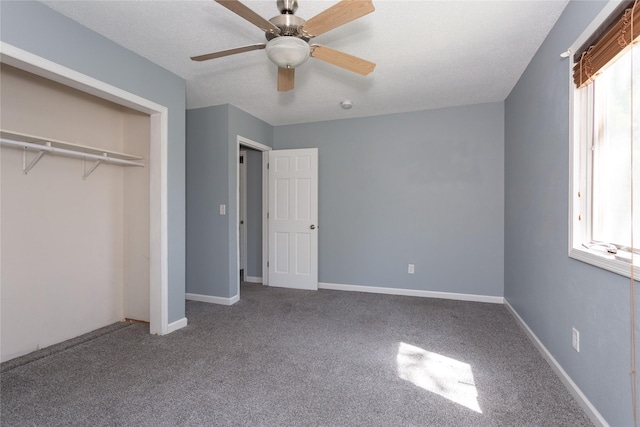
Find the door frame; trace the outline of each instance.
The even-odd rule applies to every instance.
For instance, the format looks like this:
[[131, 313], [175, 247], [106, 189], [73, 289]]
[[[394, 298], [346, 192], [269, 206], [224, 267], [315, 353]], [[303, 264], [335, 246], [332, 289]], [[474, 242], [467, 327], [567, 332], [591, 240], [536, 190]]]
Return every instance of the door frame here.
[[[243, 157], [243, 162], [238, 164], [239, 174], [238, 185], [240, 194], [239, 199], [238, 212], [240, 216], [244, 216], [244, 224], [238, 224], [240, 229], [240, 225], [243, 225], [244, 231], [239, 243], [240, 252], [239, 263], [239, 269], [246, 269], [247, 259], [247, 215], [246, 211], [247, 195], [246, 193], [247, 189], [247, 183], [246, 179], [247, 175], [246, 171], [247, 151], [240, 149], [238, 158]], [[242, 265], [240, 261], [244, 261], [244, 266]], [[241, 207], [245, 208], [243, 213]], [[246, 270], [245, 272], [245, 279], [246, 277]]]
[[[237, 134], [236, 141], [236, 153], [235, 158], [238, 159], [241, 151], [241, 145], [262, 152], [262, 281], [263, 285], [268, 286], [269, 282], [268, 277], [268, 252], [269, 248], [268, 241], [268, 221], [267, 217], [268, 207], [268, 153], [273, 148], [268, 146], [244, 137]], [[240, 250], [239, 227], [239, 189], [236, 185], [236, 216], [235, 221], [236, 239], [236, 252], [237, 266], [240, 266]], [[240, 297], [240, 278], [239, 267], [235, 271], [236, 279], [236, 295]], [[239, 167], [236, 166], [236, 182], [239, 182]]]
[[65, 85], [89, 94], [150, 115], [149, 173], [150, 177], [150, 216], [149, 220], [150, 238], [150, 333], [164, 335], [187, 325], [187, 319], [183, 318], [169, 324], [168, 317], [168, 221], [167, 184], [168, 108], [164, 106], [79, 72], [56, 63], [7, 43], [0, 41], [0, 62]]

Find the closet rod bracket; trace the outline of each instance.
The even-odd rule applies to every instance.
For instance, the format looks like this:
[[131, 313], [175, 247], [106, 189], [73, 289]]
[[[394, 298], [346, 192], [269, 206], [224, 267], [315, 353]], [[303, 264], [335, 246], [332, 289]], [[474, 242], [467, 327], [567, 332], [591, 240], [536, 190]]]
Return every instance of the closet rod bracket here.
[[[32, 161], [27, 164], [27, 147], [24, 147], [23, 152], [23, 174], [28, 174], [28, 173], [39, 161], [43, 156], [45, 153], [45, 151], [40, 151]], [[51, 143], [47, 141], [46, 145], [51, 148]]]
[[[82, 160], [83, 168], [83, 180], [86, 180], [89, 175], [104, 161], [102, 160], [97, 160], [95, 164], [88, 170], [90, 171], [86, 171], [86, 160], [83, 156], [83, 162]], [[106, 153], [102, 153], [106, 160], [108, 157]]]

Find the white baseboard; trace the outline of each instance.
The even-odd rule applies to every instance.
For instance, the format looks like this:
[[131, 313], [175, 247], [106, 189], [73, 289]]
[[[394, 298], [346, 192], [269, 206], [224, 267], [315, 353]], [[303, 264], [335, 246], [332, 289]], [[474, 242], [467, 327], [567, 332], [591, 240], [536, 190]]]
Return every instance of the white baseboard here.
[[318, 283], [318, 289], [324, 289], [373, 293], [395, 295], [446, 299], [466, 301], [483, 302], [501, 304], [505, 302], [503, 297], [443, 292], [417, 290], [379, 287], [356, 285], [351, 285], [328, 283]]
[[545, 358], [556, 374], [581, 407], [596, 426], [609, 427], [607, 422], [556, 360], [538, 338], [507, 300], [505, 299], [504, 303], [507, 308], [531, 341], [541, 354]]
[[244, 279], [245, 282], [254, 283], [262, 283], [262, 277], [260, 277], [246, 276]]
[[224, 305], [229, 306], [234, 304], [239, 301], [240, 297], [239, 295], [234, 296], [229, 298], [204, 295], [198, 294], [186, 293], [185, 297], [187, 301], [188, 300], [203, 302]]
[[167, 325], [167, 334], [171, 333], [186, 326], [187, 326], [188, 322], [186, 317], [184, 317]]

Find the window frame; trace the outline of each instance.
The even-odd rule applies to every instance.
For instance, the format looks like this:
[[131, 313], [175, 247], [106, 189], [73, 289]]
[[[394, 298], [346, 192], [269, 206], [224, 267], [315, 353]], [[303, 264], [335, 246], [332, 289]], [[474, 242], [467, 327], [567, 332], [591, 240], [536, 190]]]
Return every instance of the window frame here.
[[[580, 110], [579, 91], [584, 89], [577, 89], [573, 81], [574, 53], [583, 46], [592, 35], [610, 16], [621, 3], [610, 0], [592, 22], [568, 49], [569, 79], [569, 181], [568, 256], [572, 258], [615, 273], [627, 277], [631, 277], [631, 266], [629, 262], [616, 259], [615, 256], [604, 251], [584, 248], [581, 244], [588, 240], [582, 236], [591, 236], [590, 228], [592, 221], [592, 213], [589, 207], [592, 202], [592, 186], [591, 167], [580, 168], [591, 158], [588, 153], [589, 147], [579, 150], [582, 144], [580, 128], [582, 115]], [[640, 277], [640, 255], [636, 254], [634, 258], [633, 274], [636, 278]], [[585, 195], [577, 196], [580, 189], [580, 183], [586, 181]], [[584, 218], [579, 220], [582, 211]]]

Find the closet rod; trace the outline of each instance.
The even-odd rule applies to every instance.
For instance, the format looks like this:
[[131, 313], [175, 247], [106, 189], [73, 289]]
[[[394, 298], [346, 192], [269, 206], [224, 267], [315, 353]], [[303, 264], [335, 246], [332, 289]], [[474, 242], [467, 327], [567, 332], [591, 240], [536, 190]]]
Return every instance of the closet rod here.
[[10, 140], [11, 139], [0, 138], [2, 144], [26, 148], [29, 148], [43, 152], [46, 152], [80, 158], [97, 160], [103, 162], [121, 165], [136, 166], [144, 167], [145, 163], [110, 157], [106, 155], [100, 155], [81, 152], [59, 148], [53, 147], [49, 145], [44, 145], [20, 141]]

